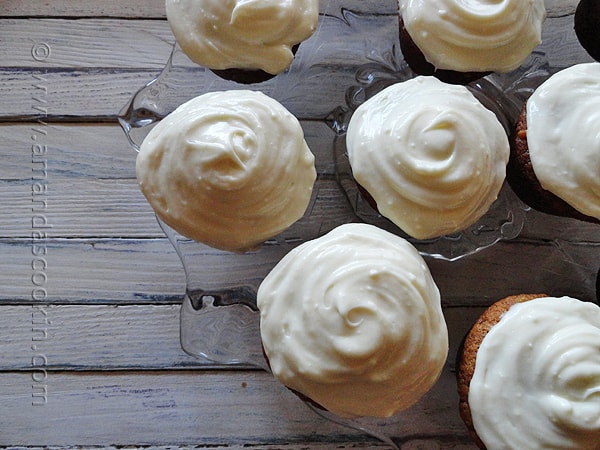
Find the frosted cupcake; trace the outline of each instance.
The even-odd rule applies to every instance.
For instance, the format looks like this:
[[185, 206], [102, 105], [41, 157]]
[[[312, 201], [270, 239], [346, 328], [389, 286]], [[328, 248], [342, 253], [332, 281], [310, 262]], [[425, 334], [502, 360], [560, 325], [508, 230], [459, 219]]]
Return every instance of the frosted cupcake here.
[[180, 47], [192, 61], [212, 70], [221, 76], [242, 83], [255, 83], [264, 81], [286, 70], [291, 64], [294, 58], [294, 47], [312, 35], [317, 28], [319, 5], [318, 0], [166, 0], [166, 12], [168, 21]]
[[353, 175], [359, 185], [367, 191], [373, 199], [379, 212], [389, 219], [407, 234], [418, 239], [434, 238], [466, 229], [486, 213], [497, 197], [504, 181], [509, 153], [508, 138], [504, 129], [492, 112], [488, 110], [463, 86], [446, 84], [432, 77], [419, 77], [388, 87], [368, 100], [356, 109], [348, 125], [346, 144]]
[[444, 81], [459, 84], [465, 84], [491, 72], [509, 72], [519, 67], [537, 45], [541, 43], [541, 30], [546, 14], [544, 0], [399, 0], [401, 48], [406, 61], [417, 74], [424, 75], [433, 75]]
[[598, 450], [600, 443], [600, 309], [597, 305], [566, 297], [556, 298], [543, 295], [517, 295], [501, 300], [484, 312], [465, 339], [464, 348], [457, 367], [461, 414], [479, 447], [483, 449], [577, 449]]
[[278, 234], [302, 217], [309, 203], [316, 174], [313, 155], [305, 142], [303, 131], [297, 119], [278, 102], [264, 94], [252, 91], [226, 91], [205, 94], [186, 102], [158, 123], [143, 141], [136, 162], [136, 172], [140, 188], [159, 218], [184, 236], [219, 249], [241, 252], [255, 247], [267, 239]]
[[511, 157], [509, 165], [508, 180], [516, 193], [531, 207], [550, 214], [575, 218], [600, 224], [600, 62], [576, 65], [556, 73], [535, 90], [527, 102], [518, 121], [512, 142]]
[[263, 347], [273, 373], [282, 383], [331, 412], [344, 417], [362, 416], [387, 417], [413, 405], [435, 384], [445, 363], [448, 350], [448, 334], [441, 308], [439, 292], [424, 261], [413, 246], [401, 238], [368, 224], [345, 224], [315, 240], [304, 243], [285, 256], [275, 267], [259, 287], [257, 299], [261, 320], [260, 324]]

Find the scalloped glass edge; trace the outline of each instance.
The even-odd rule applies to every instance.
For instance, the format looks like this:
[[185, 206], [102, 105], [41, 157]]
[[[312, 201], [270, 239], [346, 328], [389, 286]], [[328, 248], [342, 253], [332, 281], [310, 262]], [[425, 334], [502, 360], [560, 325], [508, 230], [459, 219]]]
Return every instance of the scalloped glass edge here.
[[[410, 79], [416, 76], [396, 51], [386, 63], [374, 63], [359, 68], [356, 74], [357, 85], [349, 87], [346, 94], [346, 105], [338, 107], [328, 118], [330, 127], [337, 133], [334, 142], [334, 156], [338, 181], [348, 200], [356, 216], [363, 221], [380, 227], [403, 237], [412, 243], [422, 255], [444, 260], [453, 261], [480, 251], [493, 245], [501, 240], [510, 240], [518, 236], [524, 225], [529, 207], [522, 202], [505, 182], [497, 198], [488, 211], [476, 222], [462, 231], [428, 240], [420, 240], [412, 238], [378, 212], [363, 198], [353, 177], [345, 144], [345, 135], [352, 113], [364, 102], [390, 85]], [[509, 136], [524, 103], [534, 90], [554, 72], [549, 65], [544, 53], [534, 52], [517, 70], [504, 74], [493, 73], [465, 86], [484, 106], [495, 114]]]

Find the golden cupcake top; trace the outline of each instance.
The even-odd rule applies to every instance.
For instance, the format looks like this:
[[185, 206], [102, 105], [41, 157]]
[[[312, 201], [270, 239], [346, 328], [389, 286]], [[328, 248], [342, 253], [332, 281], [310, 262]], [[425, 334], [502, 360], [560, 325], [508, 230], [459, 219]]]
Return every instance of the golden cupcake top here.
[[349, 123], [346, 139], [348, 154], [354, 178], [375, 200], [379, 212], [412, 237], [419, 239], [433, 238], [465, 229], [485, 214], [498, 195], [504, 180], [510, 151], [507, 134], [494, 114], [483, 106], [465, 87], [446, 84], [432, 77], [418, 77], [391, 86], [378, 93], [357, 108]]
[[586, 63], [572, 66], [553, 75], [533, 92], [527, 103], [527, 143], [533, 170], [542, 187], [559, 197], [583, 214], [600, 219], [600, 63]]
[[546, 14], [544, 0], [399, 0], [400, 13], [409, 34], [429, 62], [438, 68], [466, 72], [473, 71], [477, 72], [484, 71], [508, 72], [517, 68], [541, 41], [541, 30]]
[[304, 243], [286, 255], [275, 267], [259, 287], [257, 299], [261, 320], [260, 324], [263, 346], [274, 375], [288, 387], [301, 393], [328, 410], [342, 416], [364, 416], [387, 417], [414, 404], [431, 388], [438, 378], [445, 363], [448, 350], [448, 334], [441, 308], [440, 294], [423, 259], [412, 245], [402, 238], [368, 224], [347, 224], [338, 227], [320, 238]]
[[277, 101], [260, 92], [242, 90], [207, 93], [186, 102], [158, 123], [143, 141], [136, 162], [136, 174], [142, 191], [159, 218], [184, 236], [223, 250], [245, 251], [278, 234], [302, 217], [309, 203], [316, 174], [313, 155], [305, 142], [302, 128], [297, 119]]
[[319, 6], [318, 0], [166, 0], [166, 12], [168, 21], [179, 45], [192, 61], [211, 69], [260, 69], [271, 74], [277, 74], [289, 67], [294, 57], [292, 47], [311, 36], [317, 27]]
[[552, 448], [585, 449], [597, 449], [600, 441], [600, 309], [597, 305], [568, 297], [543, 297], [512, 305], [484, 337], [477, 352], [474, 372], [469, 387], [468, 401], [475, 432], [488, 449], [548, 449]]

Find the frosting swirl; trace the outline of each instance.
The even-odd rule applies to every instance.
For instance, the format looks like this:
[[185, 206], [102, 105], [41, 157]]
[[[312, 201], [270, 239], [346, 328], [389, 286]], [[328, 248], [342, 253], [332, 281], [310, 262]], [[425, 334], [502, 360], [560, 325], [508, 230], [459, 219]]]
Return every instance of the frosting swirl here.
[[330, 411], [343, 416], [389, 416], [414, 404], [437, 380], [445, 362], [448, 350], [448, 335], [441, 309], [439, 292], [424, 261], [413, 246], [403, 239], [388, 232], [367, 224], [345, 224], [320, 238], [303, 244], [286, 255], [259, 286], [257, 301], [261, 314], [261, 334], [264, 348], [274, 375], [287, 386], [304, 394]]
[[547, 297], [513, 305], [491, 329], [484, 339], [477, 353], [475, 369], [469, 392], [469, 403], [476, 433], [489, 449], [597, 449], [600, 441], [600, 307], [568, 297], [557, 298]]
[[136, 163], [136, 172], [141, 189], [158, 216], [174, 229], [190, 238], [224, 250], [240, 251], [249, 249], [284, 230], [303, 215], [308, 205], [316, 175], [313, 156], [304, 139], [303, 131], [297, 119], [278, 102], [262, 93], [246, 90], [207, 93], [184, 103], [155, 126], [143, 141]]
[[506, 72], [516, 69], [541, 41], [541, 30], [546, 14], [544, 0], [399, 0], [400, 11], [407, 31], [429, 62], [438, 68], [465, 72], [470, 71], [489, 71]]
[[578, 64], [554, 74], [535, 91], [527, 102], [527, 142], [533, 170], [542, 187], [561, 198], [583, 214], [600, 219], [600, 63]]
[[318, 0], [166, 0], [166, 12], [168, 21], [179, 45], [192, 61], [209, 68], [218, 70], [234, 68], [243, 69], [261, 69], [272, 74], [280, 73], [290, 65], [293, 59], [292, 46], [308, 38], [317, 29], [319, 5]]
[[357, 108], [349, 123], [346, 144], [354, 177], [373, 197], [381, 214], [388, 218], [408, 234], [419, 239], [431, 238], [462, 230], [478, 220], [496, 199], [504, 180], [509, 153], [508, 139], [503, 128], [493, 113], [485, 108], [465, 87], [445, 84], [432, 77], [418, 77], [388, 87]]

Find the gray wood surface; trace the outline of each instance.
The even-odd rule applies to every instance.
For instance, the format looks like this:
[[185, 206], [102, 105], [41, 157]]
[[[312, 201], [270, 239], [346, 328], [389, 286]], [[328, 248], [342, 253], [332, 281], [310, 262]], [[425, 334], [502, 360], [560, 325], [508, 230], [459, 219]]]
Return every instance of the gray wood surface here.
[[[159, 75], [171, 53], [174, 40], [165, 18], [163, 0], [54, 0], [4, 0], [0, 2], [0, 238], [0, 448], [166, 448], [288, 449], [389, 448], [365, 433], [330, 422], [318, 416], [265, 372], [245, 367], [234, 368], [207, 364], [183, 352], [179, 340], [179, 311], [186, 283], [182, 264], [135, 184], [135, 155], [117, 121], [118, 112], [140, 88]], [[444, 374], [432, 392], [412, 409], [378, 425], [378, 429], [395, 437], [403, 449], [473, 449], [457, 413], [453, 358], [462, 337], [485, 305], [512, 293], [541, 291], [593, 300], [596, 295], [595, 275], [600, 266], [600, 229], [596, 226], [529, 212], [521, 236], [454, 262], [427, 259], [441, 292], [451, 336], [451, 352]], [[363, 33], [338, 36], [336, 27], [324, 29], [315, 71], [288, 100], [301, 117], [307, 140], [317, 159], [321, 203], [316, 213], [326, 229], [346, 219], [351, 210], [335, 179], [333, 133], [323, 121], [334, 105], [344, 105], [347, 88], [356, 84], [355, 70], [379, 55], [395, 37], [396, 1], [350, 0], [321, 10], [350, 23], [361, 20]], [[571, 15], [552, 18], [545, 31], [544, 48], [551, 49], [550, 62], [562, 67], [588, 58], [573, 37]], [[205, 78], [202, 69], [186, 63], [181, 81], [184, 91]], [[31, 151], [44, 147], [44, 158], [35, 158]], [[46, 171], [43, 181], [35, 185], [41, 169]], [[219, 82], [211, 88], [226, 88], [229, 84]], [[33, 231], [46, 233], [33, 240]], [[44, 192], [32, 193], [44, 183]]]

